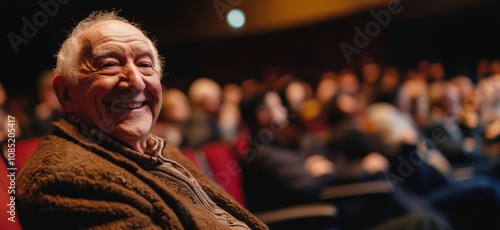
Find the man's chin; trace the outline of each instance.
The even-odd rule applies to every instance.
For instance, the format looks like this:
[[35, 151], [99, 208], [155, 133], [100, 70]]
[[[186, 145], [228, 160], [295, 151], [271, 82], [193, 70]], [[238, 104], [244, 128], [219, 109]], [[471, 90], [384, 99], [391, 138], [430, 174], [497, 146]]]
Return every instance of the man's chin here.
[[138, 129], [139, 126], [133, 126], [129, 128], [131, 126], [123, 127], [117, 126], [116, 128], [111, 134], [114, 138], [127, 142], [131, 140], [135, 141], [139, 141], [145, 139], [149, 136], [150, 132], [150, 129], [146, 129], [146, 128], [142, 129]]

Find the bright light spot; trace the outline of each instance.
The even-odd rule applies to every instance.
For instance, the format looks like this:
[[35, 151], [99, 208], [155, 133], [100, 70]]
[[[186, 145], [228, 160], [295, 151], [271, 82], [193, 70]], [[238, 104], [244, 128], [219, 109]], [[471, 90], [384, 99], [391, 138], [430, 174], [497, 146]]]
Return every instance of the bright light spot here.
[[230, 26], [235, 29], [240, 28], [245, 24], [245, 15], [242, 10], [237, 9], [234, 9], [230, 10], [227, 16], [227, 21], [229, 25]]

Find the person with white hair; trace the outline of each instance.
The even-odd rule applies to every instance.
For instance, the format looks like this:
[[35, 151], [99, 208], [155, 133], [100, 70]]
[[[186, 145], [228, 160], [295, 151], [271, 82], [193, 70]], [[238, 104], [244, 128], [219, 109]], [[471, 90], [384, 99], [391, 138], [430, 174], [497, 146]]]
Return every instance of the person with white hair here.
[[399, 110], [389, 103], [376, 103], [369, 106], [366, 111], [366, 115], [369, 125], [369, 134], [373, 136], [389, 151], [390, 169], [386, 176], [390, 183], [406, 188], [422, 197], [440, 211], [448, 215], [453, 226], [458, 229], [485, 228], [492, 228], [496, 229], [500, 227], [496, 215], [500, 210], [500, 181], [488, 175], [471, 175], [467, 178], [455, 178], [453, 169], [449, 161], [434, 147], [434, 143], [420, 132], [409, 116]]
[[481, 150], [479, 144], [476, 140], [469, 138], [465, 135], [464, 129], [460, 127], [461, 112], [463, 107], [463, 100], [461, 96], [460, 89], [453, 83], [448, 81], [431, 83], [429, 87], [429, 100], [430, 104], [429, 115], [429, 120], [423, 130], [429, 138], [432, 139], [436, 146], [453, 165], [473, 165], [480, 161], [482, 157]]
[[155, 45], [138, 26], [113, 12], [96, 11], [78, 23], [63, 43], [58, 53], [53, 86], [58, 99], [65, 113], [65, 118], [54, 123], [55, 130], [42, 141], [36, 151], [17, 176], [16, 204], [23, 229], [242, 229], [268, 229], [266, 225], [241, 206], [214, 181], [200, 171], [176, 148], [163, 139], [150, 133], [159, 115], [162, 102], [162, 89], [161, 80], [163, 63]]
[[218, 123], [219, 110], [221, 104], [222, 90], [219, 84], [210, 78], [203, 77], [197, 79], [190, 84], [188, 91], [188, 97], [192, 106], [192, 110], [190, 118], [186, 123], [184, 129], [184, 135], [186, 138], [186, 145], [193, 149], [198, 149], [209, 142], [221, 140], [221, 132]]

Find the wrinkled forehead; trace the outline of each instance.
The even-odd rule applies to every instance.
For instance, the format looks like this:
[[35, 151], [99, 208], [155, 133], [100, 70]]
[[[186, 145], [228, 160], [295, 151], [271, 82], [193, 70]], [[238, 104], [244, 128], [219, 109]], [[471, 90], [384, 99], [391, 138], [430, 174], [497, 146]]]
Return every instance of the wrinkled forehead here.
[[113, 20], [106, 21], [100, 22], [88, 28], [86, 32], [82, 36], [82, 38], [90, 42], [93, 47], [98, 44], [113, 40], [126, 42], [131, 40], [140, 41], [144, 42], [148, 47], [148, 48], [153, 49], [151, 41], [144, 34], [144, 33], [134, 26], [130, 24], [121, 21]]
[[103, 21], [96, 24], [87, 29], [87, 33], [92, 34], [120, 34], [124, 33], [129, 34], [133, 34], [138, 33], [136, 34], [144, 36], [142, 32], [134, 26], [130, 24], [121, 21], [115, 20], [106, 20], [108, 21]]

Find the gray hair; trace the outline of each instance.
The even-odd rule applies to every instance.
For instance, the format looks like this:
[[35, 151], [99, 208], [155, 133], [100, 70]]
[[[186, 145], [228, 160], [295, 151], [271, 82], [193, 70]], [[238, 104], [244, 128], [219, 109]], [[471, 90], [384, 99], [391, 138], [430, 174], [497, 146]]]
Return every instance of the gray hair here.
[[[116, 11], [95, 11], [79, 22], [68, 35], [66, 39], [61, 46], [57, 54], [56, 53], [57, 62], [54, 74], [62, 76], [71, 83], [74, 84], [78, 81], [78, 65], [77, 65], [81, 58], [83, 45], [82, 44], [81, 37], [88, 29], [97, 24], [106, 21], [111, 21], [111, 20], [123, 22], [131, 25], [135, 27], [147, 37], [146, 32], [142, 30], [138, 24], [130, 21], [118, 15]], [[148, 38], [155, 60], [155, 68], [159, 73], [161, 78], [164, 64], [163, 58], [158, 53], [155, 42]]]
[[377, 102], [367, 107], [366, 112], [366, 116], [369, 123], [370, 123], [371, 133], [390, 153], [395, 153], [400, 146], [403, 142], [402, 137], [404, 132], [406, 131], [405, 128], [415, 127], [413, 121], [409, 116], [398, 109], [393, 105], [389, 103], [383, 102]]

